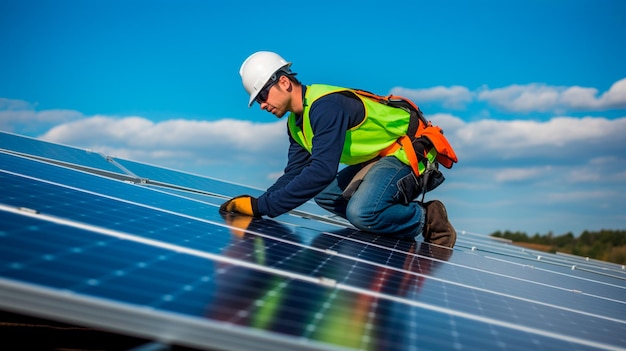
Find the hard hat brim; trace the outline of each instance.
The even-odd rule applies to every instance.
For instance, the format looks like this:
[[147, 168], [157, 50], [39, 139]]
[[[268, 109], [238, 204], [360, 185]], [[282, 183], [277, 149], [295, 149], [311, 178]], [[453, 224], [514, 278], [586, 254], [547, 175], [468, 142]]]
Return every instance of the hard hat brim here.
[[[287, 62], [287, 63], [275, 70], [268, 78], [263, 84], [262, 87], [264, 87], [268, 82], [272, 75], [282, 70], [283, 71], [287, 74], [294, 75], [297, 73], [291, 73], [289, 68], [292, 64], [292, 62]], [[260, 92], [262, 88], [257, 90], [254, 94], [250, 94], [250, 98], [248, 104], [248, 108], [252, 107], [254, 103], [256, 98]]]

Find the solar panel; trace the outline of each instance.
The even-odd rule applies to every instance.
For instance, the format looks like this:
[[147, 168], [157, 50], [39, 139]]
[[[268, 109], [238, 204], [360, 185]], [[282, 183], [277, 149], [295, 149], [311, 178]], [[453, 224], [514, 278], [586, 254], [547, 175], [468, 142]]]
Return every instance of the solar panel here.
[[124, 174], [123, 170], [119, 167], [112, 163], [112, 159], [101, 153], [90, 150], [85, 150], [64, 145], [42, 142], [38, 140], [0, 131], [0, 150], [7, 152], [27, 155], [33, 158], [39, 158], [54, 162], [65, 164], [70, 164], [76, 168], [83, 167], [92, 171], [97, 172], [101, 171]]
[[174, 170], [111, 157], [6, 133], [0, 135], [0, 310], [94, 327], [164, 343], [201, 349], [256, 350], [430, 350], [455, 349], [524, 350], [532, 349], [617, 350], [626, 348], [626, 271], [623, 266], [565, 254], [551, 254], [515, 247], [506, 241], [462, 231], [453, 250], [424, 243], [393, 240], [359, 231], [310, 204], [273, 219], [253, 219], [246, 228], [238, 224], [251, 218], [219, 214], [218, 207], [227, 197], [260, 190]]

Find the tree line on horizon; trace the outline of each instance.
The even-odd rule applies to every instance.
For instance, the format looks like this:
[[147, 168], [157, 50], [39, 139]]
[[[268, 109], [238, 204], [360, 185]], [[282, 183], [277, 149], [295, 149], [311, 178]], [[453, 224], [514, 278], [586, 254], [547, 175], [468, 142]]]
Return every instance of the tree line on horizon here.
[[541, 235], [537, 233], [532, 236], [528, 236], [525, 232], [497, 231], [491, 234], [491, 236], [511, 240], [513, 243], [530, 248], [552, 253], [560, 252], [621, 264], [626, 264], [626, 230], [607, 230], [603, 229], [598, 231], [584, 231], [577, 237], [571, 232], [556, 236], [551, 232], [545, 235]]

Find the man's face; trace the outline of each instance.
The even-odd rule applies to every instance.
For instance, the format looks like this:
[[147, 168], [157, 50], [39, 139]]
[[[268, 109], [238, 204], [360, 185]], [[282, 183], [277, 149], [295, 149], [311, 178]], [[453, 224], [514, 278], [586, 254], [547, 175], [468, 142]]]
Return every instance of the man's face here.
[[[291, 84], [288, 78], [284, 76], [280, 76], [277, 83], [270, 86], [266, 93], [260, 91], [257, 101], [260, 105], [261, 109], [269, 112], [273, 114], [278, 118], [283, 117], [288, 111], [290, 95], [288, 91]], [[264, 97], [266, 101], [262, 101]]]

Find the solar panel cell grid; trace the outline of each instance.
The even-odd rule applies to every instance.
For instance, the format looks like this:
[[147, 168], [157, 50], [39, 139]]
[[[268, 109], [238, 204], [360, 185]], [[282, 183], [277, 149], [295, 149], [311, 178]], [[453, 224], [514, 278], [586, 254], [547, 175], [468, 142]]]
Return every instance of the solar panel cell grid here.
[[[163, 338], [163, 326], [169, 326], [168, 341], [201, 348], [256, 349], [258, 340], [271, 349], [341, 348], [370, 350], [515, 349], [619, 349], [626, 346], [626, 311], [624, 273], [617, 266], [566, 256], [546, 254], [550, 259], [537, 259], [537, 253], [480, 236], [460, 235], [454, 251], [420, 242], [397, 241], [356, 231], [352, 227], [327, 222], [316, 212], [307, 219], [296, 213], [271, 219], [253, 219], [246, 228], [237, 226], [237, 218], [225, 217], [216, 210], [223, 198], [246, 190], [235, 185], [147, 165], [118, 162], [140, 178], [160, 180], [158, 184], [134, 184], [85, 172], [84, 168], [63, 167], [0, 152], [0, 308], [47, 316], [62, 308], [60, 319], [119, 330], [119, 322], [127, 333]], [[36, 156], [47, 157], [44, 147]], [[588, 269], [571, 269], [578, 264]]]

